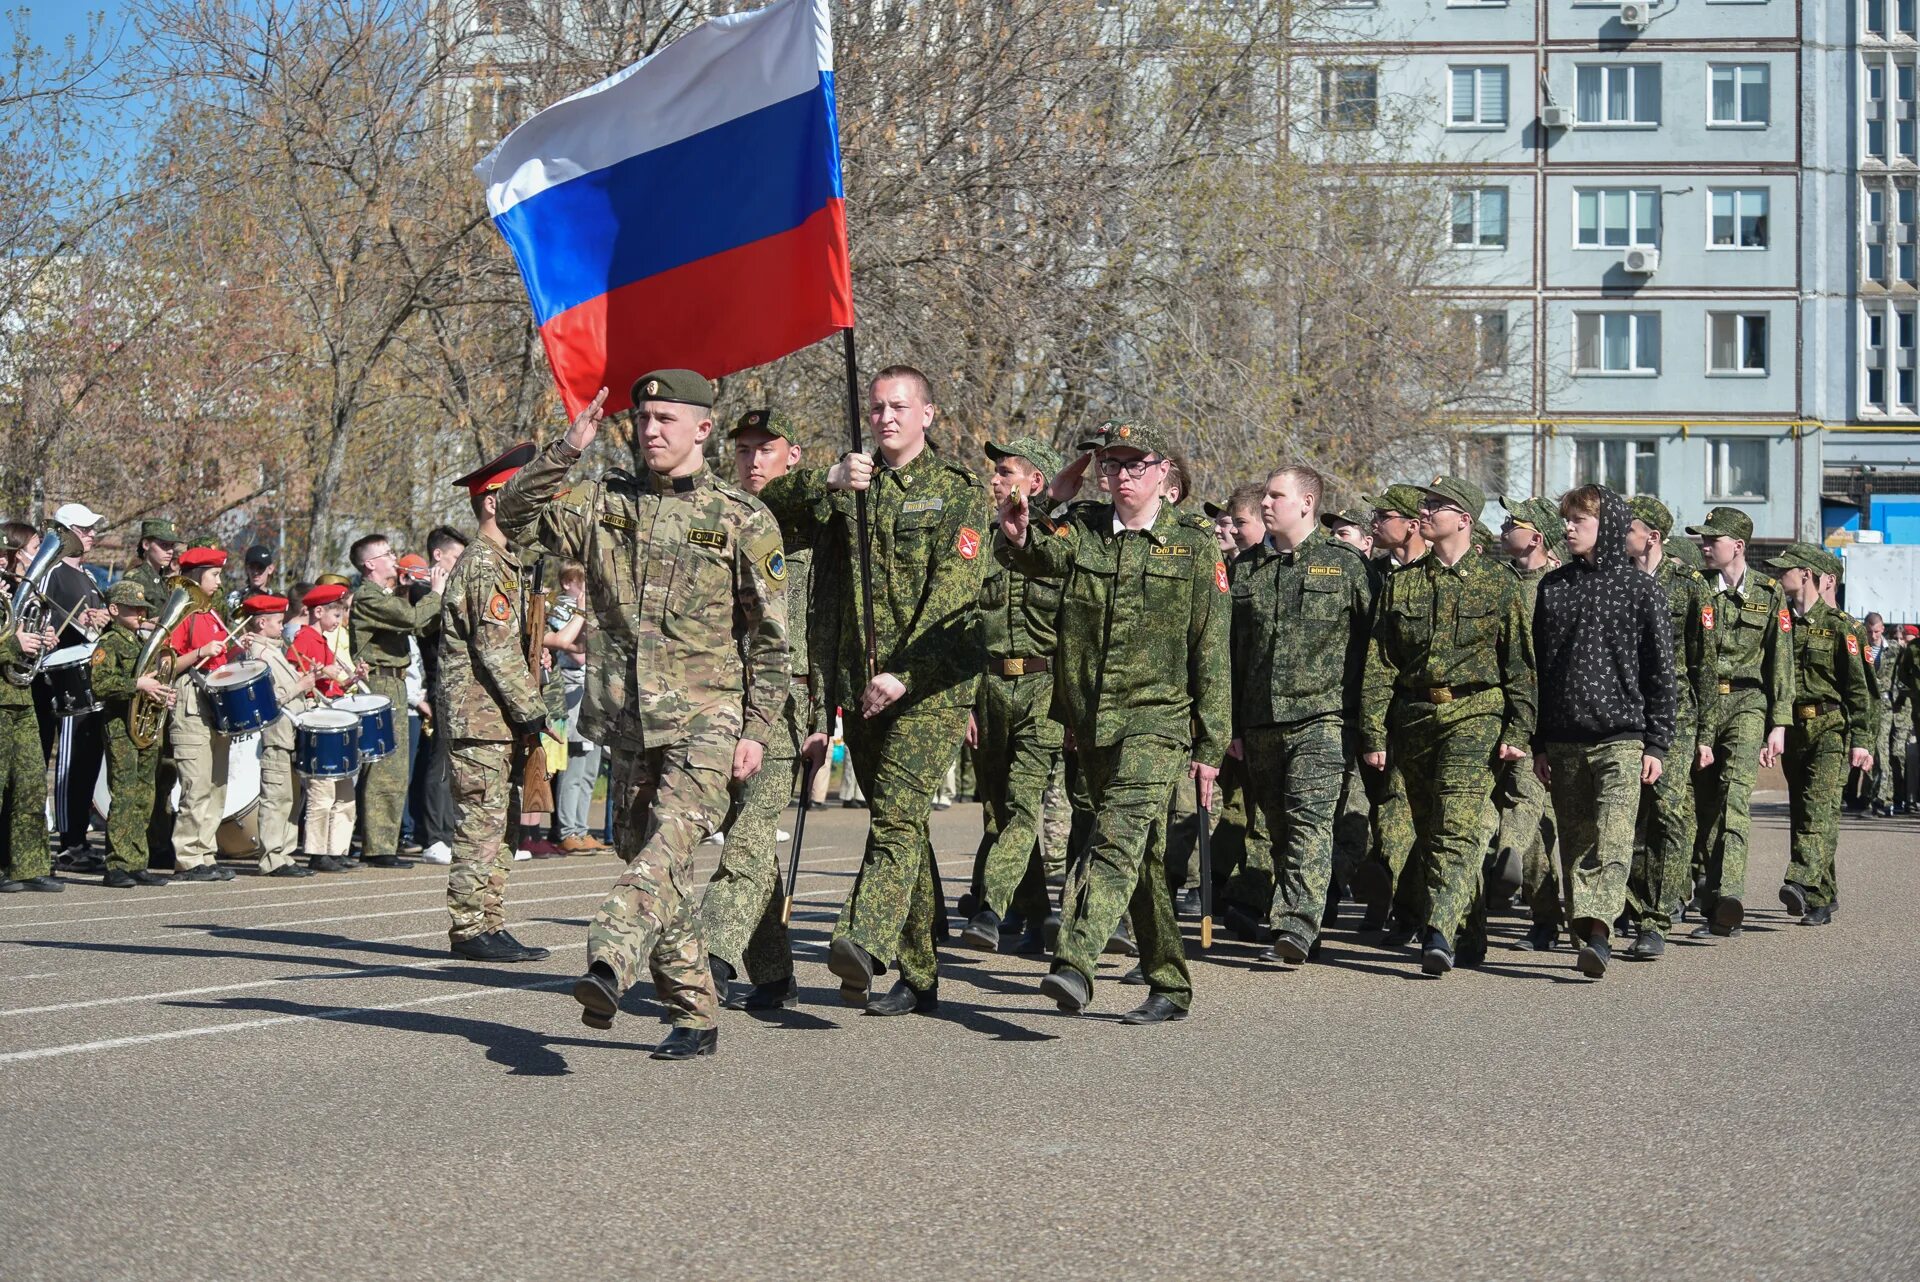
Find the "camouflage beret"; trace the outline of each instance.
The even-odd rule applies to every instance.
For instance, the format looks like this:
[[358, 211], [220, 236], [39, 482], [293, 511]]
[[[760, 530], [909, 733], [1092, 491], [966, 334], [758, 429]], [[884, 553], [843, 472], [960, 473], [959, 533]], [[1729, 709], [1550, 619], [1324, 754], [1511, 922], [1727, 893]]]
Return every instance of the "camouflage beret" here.
[[634, 382], [631, 392], [631, 401], [636, 406], [647, 401], [657, 401], [689, 404], [703, 408], [711, 408], [716, 398], [713, 384], [697, 372], [683, 369], [667, 369], [645, 374]]
[[730, 439], [749, 431], [764, 431], [774, 437], [792, 442], [797, 439], [793, 423], [784, 413], [765, 408], [747, 410], [736, 421], [727, 434]]
[[984, 446], [987, 457], [995, 461], [1010, 457], [1023, 459], [1039, 470], [1043, 475], [1050, 477], [1057, 473], [1064, 465], [1064, 460], [1050, 445], [1036, 437], [1027, 435], [1014, 438], [1003, 445], [990, 441]]

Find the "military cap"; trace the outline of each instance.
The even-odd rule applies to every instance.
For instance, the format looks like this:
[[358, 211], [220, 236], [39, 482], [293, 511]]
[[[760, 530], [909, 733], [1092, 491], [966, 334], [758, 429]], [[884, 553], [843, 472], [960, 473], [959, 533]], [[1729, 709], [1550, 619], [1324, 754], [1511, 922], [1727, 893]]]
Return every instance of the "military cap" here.
[[1410, 519], [1418, 517], [1421, 506], [1422, 492], [1419, 487], [1405, 483], [1395, 483], [1386, 488], [1379, 496], [1363, 496], [1363, 500], [1371, 509], [1388, 511]]
[[1665, 544], [1666, 552], [1677, 560], [1695, 570], [1704, 572], [1705, 568], [1699, 545], [1693, 540], [1684, 538]]
[[111, 585], [106, 594], [107, 604], [123, 607], [151, 608], [145, 586], [136, 580], [122, 578]]
[[711, 382], [695, 371], [681, 369], [658, 370], [644, 375], [634, 382], [631, 392], [631, 401], [636, 406], [646, 401], [683, 403], [710, 409], [716, 399], [715, 390]]
[[1064, 460], [1049, 444], [1032, 435], [1023, 435], [1012, 439], [1003, 445], [989, 440], [984, 447], [987, 458], [997, 461], [1004, 458], [1013, 457], [1024, 459], [1046, 476], [1051, 477], [1064, 466]]
[[1148, 425], [1115, 421], [1103, 424], [1097, 446], [1102, 449], [1125, 448], [1161, 458], [1168, 458], [1172, 452], [1171, 445], [1161, 432]]
[[1418, 487], [1424, 494], [1431, 495], [1458, 506], [1470, 517], [1477, 519], [1485, 503], [1483, 491], [1477, 486], [1459, 477], [1443, 475], [1436, 477], [1432, 483]]
[[1113, 428], [1119, 425], [1119, 420], [1108, 420], [1094, 428], [1083, 431], [1075, 443], [1075, 448], [1082, 452], [1096, 450], [1106, 443], [1106, 434]]
[[273, 613], [284, 613], [288, 606], [287, 598], [266, 594], [257, 594], [245, 598], [240, 604], [240, 609], [249, 616], [254, 616]]
[[467, 490], [470, 496], [476, 496], [504, 487], [514, 474], [532, 460], [538, 452], [532, 441], [523, 441], [512, 446], [491, 461], [455, 480], [450, 484]]
[[1832, 575], [1838, 582], [1844, 578], [1845, 567], [1844, 560], [1837, 552], [1831, 549], [1823, 547], [1819, 549], [1824, 567], [1817, 572]]
[[796, 440], [795, 427], [789, 418], [783, 413], [766, 408], [749, 409], [741, 415], [727, 433], [729, 440], [749, 431], [765, 431], [771, 436], [791, 442]]
[[1370, 510], [1356, 506], [1336, 511], [1329, 511], [1321, 514], [1320, 523], [1331, 531], [1346, 525], [1351, 525], [1366, 528], [1370, 525], [1371, 517]]
[[1659, 532], [1664, 538], [1670, 535], [1672, 527], [1672, 515], [1669, 509], [1657, 499], [1646, 495], [1636, 495], [1626, 501], [1632, 518]]
[[303, 595], [301, 602], [304, 607], [313, 608], [338, 602], [344, 598], [347, 592], [346, 585], [338, 583], [327, 583], [323, 582], [311, 588]]
[[1503, 496], [1501, 502], [1513, 524], [1543, 534], [1550, 541], [1557, 536], [1563, 536], [1564, 522], [1556, 506], [1544, 498], [1532, 497], [1521, 499], [1510, 496]]
[[1687, 533], [1704, 537], [1726, 537], [1744, 540], [1751, 539], [1754, 523], [1746, 513], [1732, 507], [1720, 506], [1711, 509], [1701, 524], [1687, 527]]
[[1782, 571], [1794, 568], [1803, 568], [1816, 574], [1829, 572], [1826, 564], [1829, 554], [1823, 549], [1807, 542], [1795, 542], [1790, 544], [1778, 554], [1764, 562], [1769, 569]]
[[176, 543], [181, 540], [173, 520], [165, 518], [142, 520], [138, 537], [142, 539], [152, 539], [169, 543]]
[[202, 568], [224, 566], [227, 561], [227, 555], [223, 550], [213, 547], [196, 546], [186, 550], [179, 556], [179, 567], [183, 572]]
[[1201, 507], [1206, 517], [1213, 520], [1217, 520], [1231, 515], [1230, 509], [1224, 504], [1208, 500], [1202, 502]]
[[351, 589], [352, 581], [346, 576], [329, 572], [318, 576], [316, 583], [323, 586], [335, 586], [345, 589]]
[[1471, 542], [1483, 549], [1490, 549], [1496, 542], [1496, 535], [1477, 518], [1472, 521], [1470, 534]]

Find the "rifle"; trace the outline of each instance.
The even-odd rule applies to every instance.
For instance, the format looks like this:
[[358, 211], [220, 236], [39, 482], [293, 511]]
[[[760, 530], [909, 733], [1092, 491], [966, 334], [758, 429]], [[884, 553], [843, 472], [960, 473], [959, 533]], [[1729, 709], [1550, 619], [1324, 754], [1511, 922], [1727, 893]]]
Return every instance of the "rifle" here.
[[[547, 614], [547, 595], [544, 585], [544, 561], [536, 561], [525, 613], [525, 635], [524, 650], [535, 696], [542, 697], [545, 681], [545, 666], [542, 661]], [[528, 741], [524, 740], [516, 745], [516, 753], [520, 756], [521, 808], [523, 813], [551, 813], [554, 807], [543, 743], [537, 733]]]
[[819, 765], [809, 759], [803, 770], [794, 831], [791, 841], [785, 894], [782, 911], [782, 924], [789, 926], [796, 892], [805, 827], [813, 785]]
[[1201, 783], [1196, 779], [1196, 801], [1198, 824], [1198, 846], [1199, 882], [1201, 901], [1201, 947], [1203, 951], [1211, 949], [1213, 931], [1213, 874], [1210, 844], [1210, 809], [1201, 797]]

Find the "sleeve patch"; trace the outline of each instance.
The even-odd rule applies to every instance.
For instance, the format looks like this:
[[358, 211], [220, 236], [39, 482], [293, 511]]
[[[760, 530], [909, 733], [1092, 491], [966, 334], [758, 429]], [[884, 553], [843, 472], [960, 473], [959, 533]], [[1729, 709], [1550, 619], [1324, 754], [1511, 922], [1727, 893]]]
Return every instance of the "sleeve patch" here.
[[1700, 616], [1703, 628], [1710, 631], [1716, 626], [1714, 620], [1715, 614], [1713, 605], [1706, 605], [1701, 607]]
[[1214, 576], [1215, 586], [1219, 592], [1224, 593], [1229, 592], [1229, 585], [1225, 561], [1217, 561]]
[[962, 527], [956, 539], [955, 550], [963, 559], [972, 560], [978, 556], [981, 546], [981, 534], [970, 527]]
[[1787, 608], [1781, 608], [1778, 612], [1778, 622], [1780, 633], [1785, 634], [1792, 632], [1792, 624], [1790, 612]]
[[505, 623], [511, 618], [512, 610], [511, 603], [503, 592], [495, 591], [490, 598], [487, 609], [488, 616], [497, 622]]
[[91, 657], [91, 665], [96, 667], [106, 662], [108, 656], [105, 648], [96, 648]]
[[1846, 644], [1849, 654], [1857, 657], [1859, 654], [1859, 648], [1857, 636], [1849, 632], [1846, 638]]
[[762, 561], [762, 565], [768, 579], [776, 583], [784, 581], [786, 570], [786, 564], [782, 550], [776, 549], [768, 554]]

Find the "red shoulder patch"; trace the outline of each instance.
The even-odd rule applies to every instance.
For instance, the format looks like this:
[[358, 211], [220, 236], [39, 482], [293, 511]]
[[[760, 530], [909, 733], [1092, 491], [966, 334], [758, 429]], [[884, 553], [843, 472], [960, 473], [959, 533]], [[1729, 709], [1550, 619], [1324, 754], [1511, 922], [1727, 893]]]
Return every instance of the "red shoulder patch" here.
[[488, 604], [488, 613], [490, 617], [499, 622], [505, 622], [510, 619], [512, 611], [511, 604], [505, 595], [499, 591], [495, 591]]
[[964, 527], [959, 531], [956, 541], [955, 550], [963, 558], [969, 560], [975, 559], [980, 552], [981, 538], [979, 532], [969, 527]]
[[1216, 561], [1215, 582], [1217, 590], [1222, 593], [1229, 592], [1229, 584], [1226, 567], [1224, 561]]
[[1714, 620], [1715, 614], [1713, 605], [1706, 605], [1701, 608], [1700, 617], [1704, 629], [1713, 630], [1715, 625]]
[[1857, 657], [1860, 654], [1857, 636], [1849, 632], [1846, 637], [1846, 646], [1850, 655]]
[[1792, 625], [1790, 611], [1786, 608], [1781, 608], [1778, 613], [1779, 631], [1784, 634], [1792, 631]]

